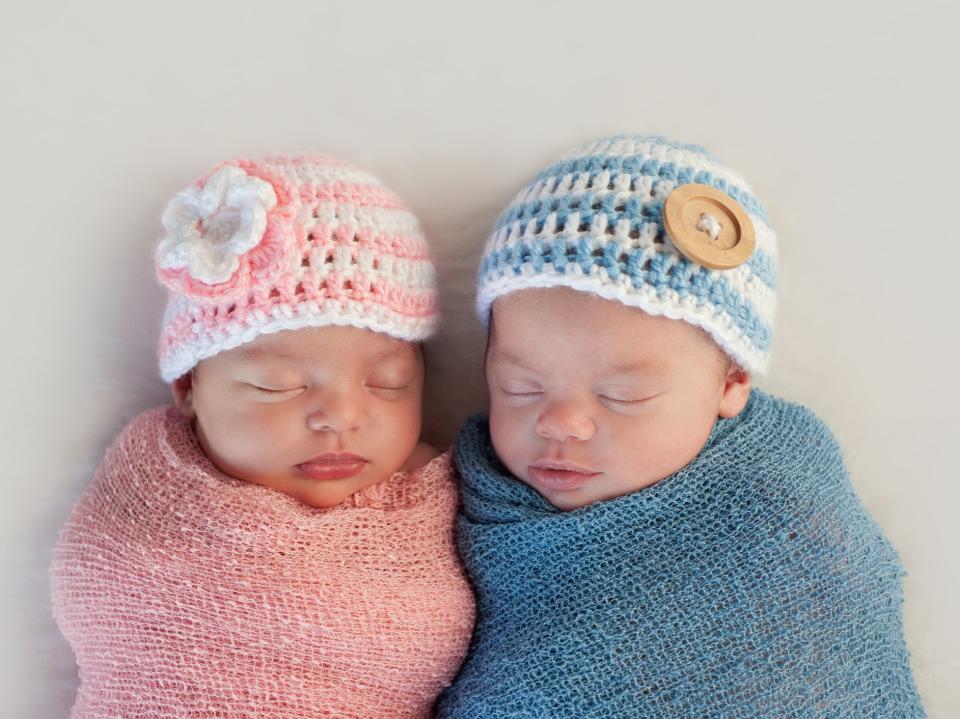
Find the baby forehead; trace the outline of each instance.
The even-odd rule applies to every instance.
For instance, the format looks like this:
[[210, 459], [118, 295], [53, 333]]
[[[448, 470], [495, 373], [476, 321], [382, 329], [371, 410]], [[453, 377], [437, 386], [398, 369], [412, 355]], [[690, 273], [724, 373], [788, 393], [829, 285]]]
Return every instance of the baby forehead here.
[[602, 339], [607, 343], [622, 340], [624, 344], [635, 345], [639, 348], [653, 346], [662, 341], [683, 342], [702, 345], [706, 348], [716, 345], [705, 331], [688, 322], [650, 313], [639, 307], [630, 306], [614, 299], [601, 297], [591, 292], [562, 287], [521, 289], [498, 298], [492, 303], [489, 326], [489, 339], [533, 334], [541, 338], [573, 339], [592, 338]]
[[391, 337], [385, 334], [349, 326], [330, 326], [301, 328], [260, 335], [253, 341], [242, 345], [226, 353], [233, 360], [247, 364], [270, 363], [311, 364], [329, 362], [361, 362], [372, 364], [394, 361], [417, 361], [420, 357], [420, 350], [417, 344]]
[[599, 355], [596, 360], [588, 363], [577, 362], [575, 357], [568, 355], [563, 358], [536, 353], [507, 351], [492, 343], [488, 355], [487, 362], [492, 366], [546, 375], [562, 374], [567, 377], [573, 375], [591, 378], [653, 379], [665, 375], [671, 366], [667, 361], [649, 358], [636, 358], [626, 357], [618, 359], [606, 353]]
[[681, 366], [702, 367], [704, 363], [724, 362], [726, 355], [705, 331], [687, 322], [649, 314], [640, 309], [588, 293], [565, 288], [552, 287], [523, 290], [500, 297], [492, 304], [486, 361], [517, 365], [533, 369], [564, 366], [577, 369], [579, 374], [650, 374], [665, 373]]

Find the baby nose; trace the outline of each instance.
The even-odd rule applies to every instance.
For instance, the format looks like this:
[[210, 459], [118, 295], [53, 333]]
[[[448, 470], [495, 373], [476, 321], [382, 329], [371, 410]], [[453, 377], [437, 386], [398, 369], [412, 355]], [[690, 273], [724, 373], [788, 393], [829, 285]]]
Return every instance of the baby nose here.
[[360, 414], [359, 404], [355, 399], [342, 394], [329, 393], [317, 401], [306, 417], [306, 427], [312, 431], [341, 433], [354, 429], [358, 426]]
[[535, 428], [538, 435], [547, 439], [562, 441], [586, 441], [592, 438], [596, 431], [596, 426], [591, 416], [582, 408], [573, 403], [554, 403], [546, 408], [539, 416]]

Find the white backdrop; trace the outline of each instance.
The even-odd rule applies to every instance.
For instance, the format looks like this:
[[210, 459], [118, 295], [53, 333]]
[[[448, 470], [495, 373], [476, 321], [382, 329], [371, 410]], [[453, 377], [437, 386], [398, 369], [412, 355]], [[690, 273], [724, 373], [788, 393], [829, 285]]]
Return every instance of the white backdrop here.
[[768, 209], [780, 240], [783, 276], [774, 361], [766, 388], [813, 407], [836, 432], [863, 500], [898, 548], [907, 568], [905, 615], [914, 671], [931, 718], [960, 715], [956, 537], [958, 418], [956, 269], [960, 260], [956, 180], [960, 11], [952, 0], [859, 3], [749, 2], [574, 3], [332, 2], [301, 0], [113, 2], [7, 4], [0, 20], [0, 182], [5, 320], [2, 447], [6, 458], [0, 553], [4, 589], [0, 606], [0, 701], [3, 717], [66, 717], [76, 683], [72, 655], [50, 619], [46, 568], [57, 531], [114, 433], [135, 414], [168, 398], [153, 365], [163, 295], [153, 282], [151, 253], [163, 205], [178, 190], [221, 158], [310, 149], [343, 156], [380, 174], [422, 217], [440, 269], [446, 325], [429, 351], [428, 437], [444, 444], [462, 418], [482, 407], [481, 332], [471, 313], [473, 271], [485, 234], [506, 202], [540, 167], [577, 143], [615, 132], [657, 132], [704, 145], [744, 174]]

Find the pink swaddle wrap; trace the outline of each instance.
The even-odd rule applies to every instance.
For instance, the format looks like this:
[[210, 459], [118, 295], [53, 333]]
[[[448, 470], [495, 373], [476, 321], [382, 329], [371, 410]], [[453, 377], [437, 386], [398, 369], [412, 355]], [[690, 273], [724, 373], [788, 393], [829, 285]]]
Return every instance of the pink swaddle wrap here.
[[398, 473], [330, 509], [313, 509], [277, 491], [225, 476], [205, 457], [187, 420], [170, 406], [140, 414], [111, 446], [95, 478], [74, 509], [59, 539], [52, 567], [53, 613], [77, 655], [81, 684], [72, 717], [429, 717], [439, 691], [453, 678], [467, 650], [474, 619], [474, 601], [455, 549], [452, 526], [457, 500], [449, 452], [412, 474]]

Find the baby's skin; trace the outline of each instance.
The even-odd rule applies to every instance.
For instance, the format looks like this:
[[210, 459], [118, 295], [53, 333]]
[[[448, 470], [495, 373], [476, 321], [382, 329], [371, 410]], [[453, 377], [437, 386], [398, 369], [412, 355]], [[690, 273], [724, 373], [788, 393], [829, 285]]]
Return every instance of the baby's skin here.
[[171, 385], [174, 404], [148, 410], [130, 422], [111, 446], [60, 535], [51, 571], [54, 613], [76, 654], [82, 680], [72, 716], [155, 717], [166, 716], [429, 717], [440, 690], [449, 683], [466, 653], [474, 618], [474, 599], [452, 540], [458, 495], [451, 458], [420, 441], [424, 361], [420, 343], [433, 335], [437, 320], [435, 270], [419, 223], [400, 198], [374, 176], [337, 158], [310, 153], [227, 160], [177, 194], [165, 208], [155, 257], [158, 280], [169, 290], [158, 351], [160, 376]]
[[476, 301], [477, 317], [490, 328], [485, 370], [491, 400], [490, 415], [470, 418], [459, 431], [454, 453], [462, 482], [457, 542], [477, 599], [477, 622], [468, 658], [440, 702], [438, 716], [459, 719], [507, 716], [591, 717], [850, 716], [921, 717], [899, 619], [902, 567], [851, 487], [839, 446], [824, 423], [810, 410], [750, 386], [769, 366], [779, 273], [777, 240], [763, 205], [740, 175], [701, 147], [651, 135], [620, 135], [583, 144], [539, 171], [498, 217], [479, 262]]
[[398, 471], [412, 472], [439, 454], [432, 446], [419, 441], [424, 373], [423, 355], [419, 345], [359, 327], [330, 325], [261, 335], [253, 341], [200, 362], [197, 367], [172, 385], [174, 400], [181, 412], [191, 420], [205, 454], [227, 475], [278, 490], [314, 508], [333, 507], [361, 489], [383, 481]]
[[569, 288], [525, 288], [495, 299], [485, 369], [491, 397], [490, 419], [478, 416], [463, 425], [455, 447], [463, 497], [457, 525], [458, 545], [477, 597], [477, 623], [467, 661], [440, 700], [438, 717], [455, 719], [509, 716], [585, 717], [924, 716], [912, 680], [899, 618], [901, 569], [897, 556], [852, 490], [838, 445], [825, 425], [809, 410], [750, 388], [750, 377], [697, 327]]
[[731, 361], [706, 333], [686, 322], [651, 315], [618, 302], [564, 287], [523, 289], [501, 297], [494, 301], [485, 369], [490, 395], [490, 433], [496, 453], [511, 472], [559, 509], [570, 510], [637, 491], [667, 477], [688, 464], [703, 447], [717, 418], [735, 417], [745, 406], [750, 392], [750, 375]]

